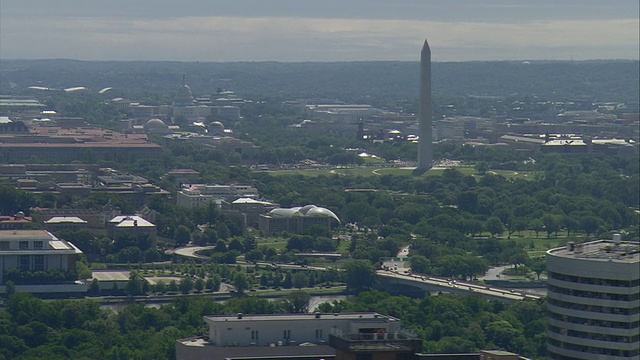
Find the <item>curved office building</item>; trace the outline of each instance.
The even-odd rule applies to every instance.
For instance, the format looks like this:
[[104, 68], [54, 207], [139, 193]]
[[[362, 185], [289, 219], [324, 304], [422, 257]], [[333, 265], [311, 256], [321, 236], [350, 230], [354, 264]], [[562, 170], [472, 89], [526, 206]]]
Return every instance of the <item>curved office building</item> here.
[[567, 247], [552, 249], [547, 252], [548, 288], [547, 311], [547, 340], [548, 358], [565, 360], [580, 359], [640, 359], [640, 260], [640, 245], [636, 242], [620, 242], [620, 236], [616, 234], [613, 241], [600, 240], [581, 244], [568, 243]]

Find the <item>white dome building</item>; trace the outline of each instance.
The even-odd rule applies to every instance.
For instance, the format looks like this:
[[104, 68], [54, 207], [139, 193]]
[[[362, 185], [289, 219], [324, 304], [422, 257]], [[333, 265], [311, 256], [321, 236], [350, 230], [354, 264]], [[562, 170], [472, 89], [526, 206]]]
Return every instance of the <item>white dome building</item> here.
[[312, 205], [307, 205], [303, 207], [283, 208], [275, 208], [268, 213], [260, 216], [259, 223], [259, 229], [265, 233], [270, 233], [287, 231], [294, 233], [303, 233], [310, 227], [314, 225], [319, 225], [330, 229], [337, 224], [340, 224], [340, 220], [337, 215], [330, 210], [325, 208]]
[[145, 132], [150, 133], [165, 133], [168, 131], [168, 127], [161, 119], [153, 118], [155, 119], [151, 119], [145, 123], [143, 127], [144, 127]]
[[183, 81], [181, 85], [178, 89], [177, 94], [175, 95], [174, 106], [189, 106], [194, 104], [194, 98], [192, 92], [190, 88], [186, 82], [186, 75], [183, 75]]
[[207, 129], [210, 135], [221, 135], [224, 133], [225, 127], [223, 123], [219, 121], [213, 121], [208, 125]]

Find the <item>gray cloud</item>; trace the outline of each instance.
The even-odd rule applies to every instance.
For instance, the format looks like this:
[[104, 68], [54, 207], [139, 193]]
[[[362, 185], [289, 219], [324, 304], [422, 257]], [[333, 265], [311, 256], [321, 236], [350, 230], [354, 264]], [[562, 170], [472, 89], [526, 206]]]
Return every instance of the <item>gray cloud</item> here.
[[267, 1], [214, 1], [158, 2], [113, 0], [108, 2], [93, 2], [74, 0], [59, 0], [55, 2], [36, 0], [1, 0], [0, 5], [0, 58], [70, 58], [100, 60], [260, 61], [265, 60], [290, 61], [405, 60], [414, 60], [425, 36], [429, 37], [436, 61], [520, 59], [573, 59], [638, 58], [639, 30], [638, 17], [628, 10], [638, 8], [637, 1], [619, 0], [612, 7], [609, 1], [598, 0], [558, 1], [540, 0], [536, 2], [487, 0], [480, 2], [460, 0], [440, 1], [401, 0], [397, 1], [368, 0], [338, 1], [271, 0]]

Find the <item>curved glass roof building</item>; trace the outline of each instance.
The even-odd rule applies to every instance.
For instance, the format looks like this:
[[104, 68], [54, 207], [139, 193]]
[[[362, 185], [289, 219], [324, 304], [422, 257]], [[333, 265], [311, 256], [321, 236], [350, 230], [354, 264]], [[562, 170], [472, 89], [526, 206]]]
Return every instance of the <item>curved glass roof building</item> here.
[[331, 229], [335, 224], [340, 224], [340, 220], [336, 214], [330, 210], [323, 207], [319, 207], [314, 205], [307, 205], [302, 207], [284, 208], [275, 208], [268, 213], [260, 216], [259, 226], [261, 231], [265, 233], [283, 232], [284, 231], [295, 233], [304, 233], [310, 226], [319, 225]]

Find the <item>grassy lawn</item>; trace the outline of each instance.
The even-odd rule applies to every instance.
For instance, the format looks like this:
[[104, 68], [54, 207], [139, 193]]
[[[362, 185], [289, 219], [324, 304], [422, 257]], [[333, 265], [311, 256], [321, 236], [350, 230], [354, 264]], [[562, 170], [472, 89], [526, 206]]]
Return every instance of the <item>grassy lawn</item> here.
[[[346, 168], [324, 169], [303, 169], [285, 170], [263, 171], [274, 176], [301, 175], [304, 176], [336, 175], [363, 176], [380, 176], [384, 175], [405, 176], [411, 176], [413, 173], [413, 169], [409, 168], [385, 167], [362, 167], [360, 168]], [[490, 170], [489, 173], [500, 175], [510, 179], [518, 178], [523, 179], [532, 179], [536, 176], [536, 172], [522, 172], [506, 170]], [[465, 175], [471, 175], [478, 178], [483, 176], [479, 175], [473, 166], [462, 166], [456, 166], [455, 169]], [[423, 176], [441, 176], [446, 168], [435, 168], [427, 171]]]
[[583, 237], [581, 234], [575, 235], [572, 234], [571, 237], [567, 237], [566, 233], [560, 232], [558, 236], [553, 235], [549, 238], [547, 238], [546, 233], [541, 232], [537, 238], [534, 231], [524, 231], [519, 235], [515, 232], [510, 239], [506, 239], [506, 232], [501, 240], [506, 242], [511, 240], [516, 242], [516, 244], [523, 246], [530, 256], [539, 256], [544, 255], [547, 250], [554, 248], [565, 246], [568, 241], [577, 241], [575, 242], [583, 241]]
[[326, 169], [295, 169], [291, 170], [278, 170], [258, 171], [256, 172], [267, 173], [273, 176], [284, 176], [299, 175], [312, 177], [314, 176], [327, 175], [331, 175], [332, 170]]
[[[533, 180], [538, 174], [542, 174], [542, 172], [532, 171], [526, 172], [528, 171], [522, 171], [502, 170], [491, 170], [487, 172], [495, 174], [500, 175], [508, 179], [516, 179]], [[481, 175], [474, 174], [475, 177], [481, 177]]]
[[337, 252], [343, 254], [347, 253], [349, 248], [351, 244], [351, 241], [347, 240], [341, 240], [336, 251]]
[[264, 246], [276, 249], [280, 252], [284, 251], [285, 248], [287, 244], [287, 240], [283, 238], [279, 237], [259, 237], [255, 240], [257, 240], [257, 245], [260, 246]]

